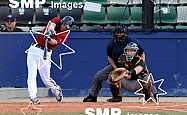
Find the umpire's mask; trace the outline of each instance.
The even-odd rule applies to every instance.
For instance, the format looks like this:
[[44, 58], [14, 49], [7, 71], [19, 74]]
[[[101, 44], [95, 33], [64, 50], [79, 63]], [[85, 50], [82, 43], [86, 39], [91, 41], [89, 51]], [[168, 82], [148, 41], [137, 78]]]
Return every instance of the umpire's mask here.
[[115, 40], [116, 43], [120, 45], [123, 45], [126, 39], [127, 35], [125, 28], [122, 27], [122, 26], [118, 26], [114, 28], [116, 29], [113, 30], [113, 36]]

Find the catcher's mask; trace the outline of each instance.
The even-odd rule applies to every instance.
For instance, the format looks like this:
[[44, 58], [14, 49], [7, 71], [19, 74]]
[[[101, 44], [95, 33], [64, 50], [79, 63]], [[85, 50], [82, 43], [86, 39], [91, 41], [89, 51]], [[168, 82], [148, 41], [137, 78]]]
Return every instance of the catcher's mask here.
[[131, 61], [134, 57], [135, 56], [137, 55], [139, 49], [136, 43], [132, 42], [130, 42], [130, 44], [129, 42], [125, 48], [124, 47], [124, 52], [126, 57], [126, 61]]
[[69, 16], [65, 16], [62, 20], [61, 18], [61, 24], [65, 25], [68, 29], [71, 29], [72, 25], [73, 25], [74, 21], [73, 17]]
[[122, 45], [124, 43], [127, 36], [127, 34], [125, 28], [124, 28], [121, 26], [116, 26], [114, 30], [113, 31], [113, 36], [115, 40], [116, 43], [120, 45]]

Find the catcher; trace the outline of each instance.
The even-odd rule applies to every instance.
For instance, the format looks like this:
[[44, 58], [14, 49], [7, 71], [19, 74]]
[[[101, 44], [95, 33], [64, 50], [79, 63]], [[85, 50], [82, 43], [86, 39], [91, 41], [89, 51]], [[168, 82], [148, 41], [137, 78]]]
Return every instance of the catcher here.
[[119, 57], [118, 62], [119, 66], [117, 67], [122, 67], [114, 70], [109, 74], [108, 79], [107, 81], [110, 87], [113, 97], [107, 100], [109, 102], [121, 102], [122, 100], [122, 95], [120, 91], [120, 89], [121, 87], [130, 92], [134, 92], [141, 88], [137, 80], [138, 79], [140, 79], [147, 82], [141, 82], [142, 86], [143, 86], [142, 93], [145, 94], [145, 100], [147, 100], [151, 97], [153, 97], [156, 99], [157, 94], [158, 94], [155, 87], [152, 82], [152, 81], [149, 76], [148, 73], [147, 67], [145, 63], [141, 57], [137, 55], [139, 50], [139, 49], [136, 43], [132, 42], [130, 42], [124, 49], [124, 53]]

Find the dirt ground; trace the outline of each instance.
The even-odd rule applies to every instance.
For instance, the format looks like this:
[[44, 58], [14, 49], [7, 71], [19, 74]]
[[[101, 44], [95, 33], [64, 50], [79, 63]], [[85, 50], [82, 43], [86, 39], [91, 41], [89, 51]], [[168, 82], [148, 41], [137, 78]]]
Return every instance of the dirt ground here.
[[141, 100], [136, 100], [137, 98], [130, 99], [133, 101], [128, 100], [118, 103], [109, 103], [105, 101], [104, 102], [105, 98], [97, 101], [99, 101], [100, 102], [92, 103], [83, 103], [81, 98], [78, 99], [74, 98], [71, 101], [70, 99], [72, 98], [64, 99], [64, 102], [60, 103], [55, 102], [54, 98], [49, 98], [47, 99], [41, 99], [41, 104], [37, 105], [33, 105], [29, 103], [28, 99], [14, 99], [5, 101], [0, 101], [0, 114], [14, 113], [21, 114], [27, 114], [32, 113], [36, 114], [43, 113], [54, 113], [73, 112], [83, 112], [88, 108], [93, 108], [95, 111], [97, 107], [98, 108], [102, 108], [102, 110], [105, 108], [118, 108], [122, 110], [120, 111], [132, 111], [149, 112], [153, 111], [155, 112], [159, 111], [160, 112], [168, 111], [172, 112], [181, 112], [185, 115], [187, 114], [187, 105], [186, 98], [184, 98], [185, 100], [178, 101], [178, 99], [173, 100], [170, 102], [166, 100], [161, 100], [158, 104], [158, 105], [153, 102], [150, 102], [144, 105], [143, 104]]

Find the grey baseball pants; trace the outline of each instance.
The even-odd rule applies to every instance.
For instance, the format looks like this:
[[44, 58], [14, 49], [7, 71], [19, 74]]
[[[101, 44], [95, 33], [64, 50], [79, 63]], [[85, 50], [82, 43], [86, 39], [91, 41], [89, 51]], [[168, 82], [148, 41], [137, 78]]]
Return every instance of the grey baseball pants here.
[[[114, 70], [112, 66], [110, 65], [109, 65], [104, 68], [100, 70], [95, 74], [93, 82], [89, 93], [94, 97], [97, 97], [102, 88], [103, 81], [106, 81], [108, 78], [108, 74], [109, 76], [110, 72]], [[123, 88], [128, 91], [130, 92], [134, 92], [138, 90], [139, 88], [140, 90], [140, 86], [137, 80], [129, 80], [125, 78], [123, 78], [122, 81], [122, 88]], [[152, 88], [152, 92], [153, 94], [157, 93], [156, 87], [154, 85]]]

